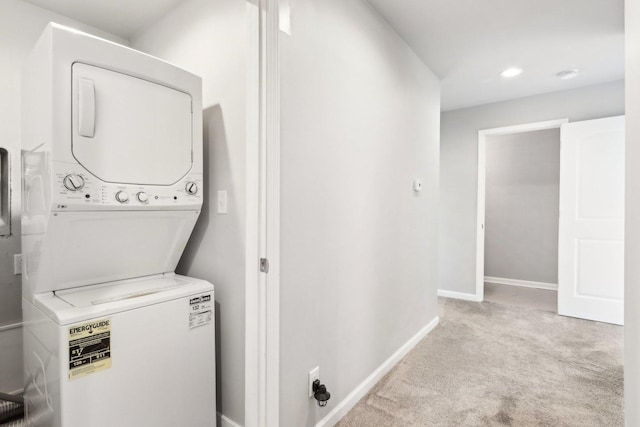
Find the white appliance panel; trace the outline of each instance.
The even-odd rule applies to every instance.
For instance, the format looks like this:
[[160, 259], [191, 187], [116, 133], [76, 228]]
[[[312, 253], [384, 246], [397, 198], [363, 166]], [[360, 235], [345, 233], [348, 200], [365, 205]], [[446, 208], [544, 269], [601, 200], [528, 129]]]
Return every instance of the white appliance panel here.
[[92, 174], [106, 182], [136, 184], [169, 185], [176, 183], [190, 171], [192, 164], [192, 99], [188, 94], [159, 84], [125, 74], [81, 63], [73, 63], [73, 84], [72, 106], [73, 128], [73, 153], [76, 159]]
[[[71, 381], [67, 378], [69, 365], [67, 358], [61, 358], [62, 419], [65, 426], [111, 427], [116, 426], [215, 426], [216, 420], [215, 399], [215, 367], [214, 330], [213, 323], [193, 329], [189, 327], [190, 304], [188, 297], [111, 316], [111, 332], [112, 364], [110, 369]], [[65, 328], [61, 328], [60, 345], [64, 348], [68, 346]]]
[[58, 343], [58, 326], [34, 306], [23, 299], [22, 309], [24, 322], [23, 331], [23, 362], [25, 374], [25, 387], [24, 391], [25, 403], [25, 417], [31, 421], [34, 427], [46, 426], [51, 427], [60, 427], [60, 423], [54, 420], [56, 414], [60, 413], [60, 377], [61, 373], [59, 369], [60, 363], [59, 359], [60, 355]]
[[197, 282], [197, 280], [172, 273], [114, 282], [60, 291], [56, 292], [55, 296], [75, 308], [100, 306], [102, 311], [105, 304], [125, 302], [130, 303], [133, 298], [141, 298], [152, 303], [156, 303], [161, 301], [150, 297], [154, 295], [166, 299], [170, 299], [175, 296], [169, 291], [182, 291], [186, 286]]
[[173, 272], [187, 243], [199, 213], [195, 211], [120, 211], [100, 212], [64, 212], [52, 214], [48, 219], [46, 233], [23, 236], [23, 255], [24, 269], [23, 284], [26, 298], [36, 293], [66, 289], [87, 285], [145, 276], [166, 272]]
[[[22, 130], [23, 166], [30, 170], [25, 185], [35, 203], [25, 206], [26, 217], [57, 210], [125, 210], [198, 209], [202, 202], [202, 87], [200, 78], [165, 61], [66, 27], [50, 23], [42, 34], [31, 53], [24, 61], [23, 74]], [[107, 143], [116, 152], [98, 153], [92, 151], [105, 146], [98, 144], [73, 147], [74, 134], [78, 144], [100, 141], [106, 124], [102, 112], [113, 118], [122, 111], [100, 108], [102, 102], [112, 105], [125, 95], [101, 97], [102, 77], [97, 82], [84, 77], [81, 86], [85, 89], [81, 97], [77, 85], [75, 91], [78, 98], [74, 100], [74, 67], [88, 64], [91, 69], [106, 72], [106, 84], [113, 85], [113, 76], [120, 77], [118, 87], [130, 84], [145, 93], [128, 100], [124, 109], [132, 109], [157, 91], [161, 99], [178, 97], [180, 107], [168, 107], [163, 101], [145, 107], [143, 113], [153, 111], [154, 117], [141, 120], [122, 114], [118, 119], [133, 122], [124, 126], [119, 122], [106, 131], [118, 136]], [[137, 143], [128, 127], [133, 127], [136, 133], [161, 134], [154, 139], [153, 149], [145, 154], [126, 144], [124, 140]], [[183, 144], [173, 143], [168, 146], [166, 139], [176, 129], [177, 134], [189, 136]], [[72, 175], [81, 188], [67, 189], [64, 179]], [[121, 191], [127, 192], [129, 197], [124, 203], [114, 197]], [[79, 110], [83, 110], [83, 125], [79, 124]], [[170, 157], [176, 164], [168, 165], [162, 164]], [[114, 182], [100, 180], [98, 172]], [[171, 126], [169, 132], [159, 131], [164, 126]], [[163, 148], [159, 150], [158, 140], [162, 140]], [[139, 82], [144, 82], [145, 89], [140, 89]], [[96, 109], [88, 108], [93, 100]], [[85, 148], [86, 153], [74, 152]], [[145, 183], [158, 180], [159, 184]], [[126, 177], [132, 182], [122, 182]], [[93, 86], [93, 93], [86, 91]], [[145, 120], [150, 126], [142, 125]], [[142, 192], [143, 199], [137, 199]]]

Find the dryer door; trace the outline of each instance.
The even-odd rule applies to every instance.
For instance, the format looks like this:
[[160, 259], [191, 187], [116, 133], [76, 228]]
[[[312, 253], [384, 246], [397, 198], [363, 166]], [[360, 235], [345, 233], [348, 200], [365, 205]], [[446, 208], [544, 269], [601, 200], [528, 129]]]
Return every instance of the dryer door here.
[[190, 95], [168, 87], [114, 71], [75, 62], [73, 66], [72, 121], [73, 125], [72, 150], [74, 157], [92, 174], [104, 181], [114, 183], [158, 185], [172, 185], [187, 174], [192, 164], [192, 101]]

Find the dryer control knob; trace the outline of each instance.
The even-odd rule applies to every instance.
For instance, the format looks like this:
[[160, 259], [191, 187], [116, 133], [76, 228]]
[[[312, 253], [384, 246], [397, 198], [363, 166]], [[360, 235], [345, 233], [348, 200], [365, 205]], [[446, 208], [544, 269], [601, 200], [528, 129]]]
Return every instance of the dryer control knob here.
[[143, 203], [147, 203], [149, 199], [149, 197], [147, 193], [143, 192], [138, 192], [137, 194], [137, 198], [139, 202]]
[[188, 194], [193, 195], [195, 195], [198, 191], [198, 187], [196, 183], [194, 182], [188, 182], [185, 187], [186, 190]]
[[122, 191], [118, 191], [115, 196], [116, 200], [121, 203], [125, 203], [128, 202], [129, 198], [129, 196], [126, 192]]
[[85, 184], [84, 180], [81, 175], [73, 174], [67, 174], [63, 180], [63, 184], [68, 190], [73, 191], [78, 191], [83, 188]]

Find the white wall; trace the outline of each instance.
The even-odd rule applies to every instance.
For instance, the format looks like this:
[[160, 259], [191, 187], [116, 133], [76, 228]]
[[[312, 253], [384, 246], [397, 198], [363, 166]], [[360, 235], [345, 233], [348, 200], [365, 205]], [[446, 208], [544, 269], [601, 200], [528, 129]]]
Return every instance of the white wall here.
[[573, 90], [553, 93], [442, 113], [441, 142], [441, 175], [440, 190], [441, 198], [439, 249], [439, 289], [475, 295], [476, 277], [477, 153], [479, 130], [564, 118], [574, 121], [586, 120], [624, 114], [624, 80]]
[[[217, 411], [240, 425], [244, 420], [245, 260], [246, 113], [247, 93], [247, 2], [233, 0], [187, 0], [161, 20], [131, 40], [133, 47], [169, 61], [203, 77], [203, 89], [205, 165], [206, 192], [202, 214], [176, 272], [208, 280], [215, 285], [216, 314], [218, 395]], [[228, 190], [228, 215], [218, 215], [216, 209], [217, 190]]]
[[48, 22], [52, 21], [98, 35], [126, 45], [127, 41], [78, 22], [18, 0], [0, 0], [0, 122], [0, 146], [8, 149], [11, 155], [12, 167], [11, 197], [12, 201], [12, 235], [7, 238], [0, 238], [0, 391], [15, 391], [22, 388], [22, 345], [20, 328], [14, 328], [10, 325], [19, 325], [22, 319], [21, 312], [21, 276], [13, 275], [13, 257], [20, 252], [20, 182], [21, 76], [22, 63]]
[[488, 136], [486, 140], [485, 252], [485, 276], [556, 284], [558, 280], [559, 177], [560, 167], [560, 128], [512, 134]]
[[[281, 34], [281, 166], [281, 330], [280, 425], [284, 427], [312, 426], [325, 416], [403, 344], [437, 316], [436, 282], [439, 152], [439, 81], [366, 2], [359, 0], [298, 0], [291, 2], [292, 36]], [[321, 410], [307, 394], [308, 372], [317, 365], [332, 397], [327, 407]], [[416, 195], [412, 189], [413, 178], [423, 179], [425, 189]]]
[[625, 5], [626, 60], [626, 192], [625, 235], [625, 362], [624, 366], [625, 404], [625, 426], [632, 427], [640, 425], [640, 309], [640, 265], [638, 261], [640, 257], [640, 3], [634, 0], [626, 0]]

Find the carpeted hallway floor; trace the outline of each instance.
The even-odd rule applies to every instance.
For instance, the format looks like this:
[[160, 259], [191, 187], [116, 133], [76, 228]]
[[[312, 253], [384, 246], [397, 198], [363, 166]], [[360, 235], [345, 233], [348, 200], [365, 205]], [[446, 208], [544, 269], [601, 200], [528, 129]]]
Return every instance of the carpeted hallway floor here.
[[440, 302], [440, 325], [362, 399], [338, 425], [342, 427], [413, 426], [545, 426], [606, 427], [623, 426], [623, 370], [622, 361], [623, 327], [559, 316], [545, 311], [486, 302], [478, 303], [442, 298]]

